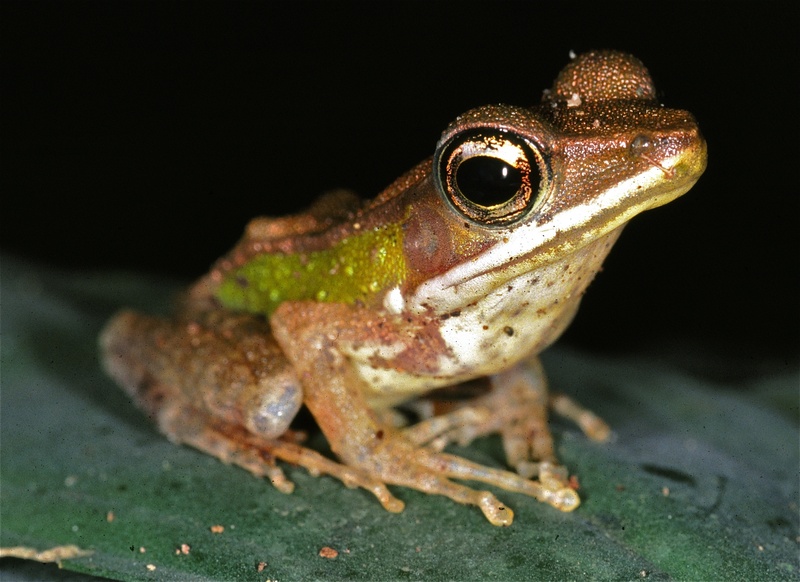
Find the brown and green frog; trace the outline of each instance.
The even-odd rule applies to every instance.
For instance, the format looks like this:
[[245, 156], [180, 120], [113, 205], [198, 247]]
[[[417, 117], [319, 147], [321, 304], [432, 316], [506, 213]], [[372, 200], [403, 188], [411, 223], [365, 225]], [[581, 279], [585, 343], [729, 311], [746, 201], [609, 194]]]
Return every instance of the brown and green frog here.
[[[431, 158], [411, 169], [369, 202], [341, 190], [324, 196], [305, 213], [281, 218], [257, 218], [249, 224], [241, 241], [187, 292], [177, 313], [169, 320], [123, 310], [110, 321], [100, 337], [105, 367], [171, 440], [194, 447], [267, 478], [283, 493], [294, 489], [276, 461], [284, 461], [370, 491], [388, 511], [399, 512], [405, 506], [386, 486], [401, 485], [478, 507], [492, 524], [510, 525], [514, 512], [491, 492], [463, 484], [464, 479], [527, 495], [567, 512], [581, 503], [566, 469], [557, 460], [547, 419], [550, 410], [575, 421], [591, 439], [606, 440], [610, 430], [602, 420], [567, 397], [549, 394], [538, 355], [558, 338], [574, 317], [581, 298], [625, 224], [639, 212], [668, 203], [688, 191], [706, 168], [706, 145], [691, 114], [659, 105], [649, 72], [637, 58], [618, 52], [595, 50], [572, 59], [535, 107], [491, 105], [467, 111], [446, 128]], [[510, 470], [487, 467], [443, 451], [447, 445], [491, 434], [500, 434]], [[326, 437], [337, 461], [305, 446], [290, 423], [305, 405]], [[488, 392], [442, 407], [428, 397], [439, 389], [458, 386], [477, 378], [488, 379]], [[404, 425], [396, 407], [411, 404], [420, 415]]]

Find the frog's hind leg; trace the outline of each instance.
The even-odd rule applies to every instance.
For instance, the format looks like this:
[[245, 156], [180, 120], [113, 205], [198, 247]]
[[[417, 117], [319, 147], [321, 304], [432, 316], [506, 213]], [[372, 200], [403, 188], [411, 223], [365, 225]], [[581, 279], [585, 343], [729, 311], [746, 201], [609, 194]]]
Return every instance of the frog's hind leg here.
[[276, 463], [276, 456], [272, 450], [281, 443], [276, 439], [262, 439], [257, 447], [250, 445], [245, 437], [247, 433], [243, 430], [231, 430], [216, 426], [200, 412], [179, 402], [158, 408], [154, 415], [160, 431], [176, 444], [185, 444], [215, 457], [226, 464], [232, 464], [242, 468], [259, 478], [268, 478], [275, 488], [284, 493], [293, 493], [294, 483], [288, 479], [283, 471]]
[[294, 492], [294, 483], [287, 478], [281, 468], [275, 464], [277, 459], [304, 468], [314, 477], [325, 474], [338, 479], [350, 488], [360, 487], [371, 492], [389, 512], [401, 512], [404, 507], [404, 503], [391, 494], [383, 482], [372, 478], [357, 469], [340, 464], [298, 443], [289, 432], [278, 438], [266, 439], [239, 427], [221, 424], [212, 424], [197, 426], [192, 430], [191, 419], [182, 419], [177, 416], [172, 417], [163, 409], [158, 419], [161, 431], [171, 435], [171, 440], [194, 447], [215, 457], [227, 464], [239, 466], [259, 478], [266, 478], [280, 491], [287, 494]]
[[351, 487], [361, 487], [373, 493], [387, 510], [397, 512], [403, 510], [403, 503], [389, 492], [384, 483], [355, 468], [345, 466], [299, 444], [289, 426], [302, 401], [300, 385], [273, 339], [266, 321], [247, 315], [234, 315], [222, 312], [195, 313], [185, 320], [168, 320], [122, 311], [112, 319], [101, 334], [100, 345], [106, 370], [157, 424], [161, 432], [174, 442], [189, 445], [228, 463], [241, 467], [258, 477], [266, 477], [283, 493], [292, 493], [294, 485], [275, 462], [279, 459], [306, 468], [312, 475], [329, 474]]
[[[267, 442], [285, 432], [301, 401], [301, 394], [292, 394], [292, 382], [280, 373], [279, 350], [270, 342], [266, 323], [243, 318], [233, 319], [209, 312], [181, 320], [168, 320], [122, 310], [109, 321], [99, 338], [105, 369], [157, 424], [161, 432], [174, 442], [186, 444], [202, 450], [228, 463], [234, 463], [261, 477], [269, 477], [277, 489], [289, 493], [294, 488], [267, 450], [247, 449], [222, 436], [213, 426], [220, 422], [232, 425], [237, 422], [255, 424], [268, 434]], [[270, 424], [266, 415], [248, 414], [248, 408], [258, 411], [259, 377], [269, 374], [276, 380], [261, 398], [261, 412], [271, 407], [288, 415], [288, 420]], [[265, 331], [267, 340], [245, 343], [256, 363], [247, 363], [242, 351], [233, 349], [234, 341]]]

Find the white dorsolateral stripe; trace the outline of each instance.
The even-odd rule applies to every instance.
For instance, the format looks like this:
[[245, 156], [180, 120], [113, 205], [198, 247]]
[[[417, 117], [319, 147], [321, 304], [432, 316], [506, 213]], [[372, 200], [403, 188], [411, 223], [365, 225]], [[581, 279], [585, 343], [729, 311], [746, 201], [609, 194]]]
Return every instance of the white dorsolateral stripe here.
[[[531, 269], [531, 265], [519, 264], [515, 270], [513, 264], [554, 239], [561, 232], [574, 230], [580, 232], [579, 239], [570, 242], [574, 250], [627, 222], [635, 215], [647, 209], [667, 202], [685, 192], [691, 184], [684, 184], [659, 196], [646, 196], [637, 204], [631, 205], [619, 212], [628, 197], [638, 196], [652, 188], [665, 185], [664, 169], [655, 166], [595, 196], [588, 202], [558, 213], [546, 224], [529, 223], [522, 225], [508, 233], [506, 242], [496, 245], [484, 253], [420, 285], [409, 299], [408, 308], [413, 312], [421, 313], [425, 311], [424, 305], [433, 305], [438, 312], [448, 312], [486, 295], [489, 290], [509, 278]], [[610, 220], [597, 229], [580, 231], [581, 227], [603, 213], [608, 213]], [[681, 155], [664, 160], [662, 168], [673, 168], [679, 163]], [[504, 269], [502, 280], [496, 281], [498, 269]]]

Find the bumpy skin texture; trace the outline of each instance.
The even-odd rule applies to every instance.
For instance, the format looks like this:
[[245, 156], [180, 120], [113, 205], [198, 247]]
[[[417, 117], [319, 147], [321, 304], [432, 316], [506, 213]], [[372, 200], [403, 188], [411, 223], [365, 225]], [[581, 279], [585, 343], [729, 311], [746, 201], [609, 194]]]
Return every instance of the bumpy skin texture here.
[[[582, 295], [625, 224], [633, 215], [681, 196], [705, 169], [705, 144], [690, 113], [660, 107], [647, 70], [638, 60], [620, 52], [591, 52], [577, 58], [563, 70], [541, 104], [535, 107], [487, 106], [465, 113], [446, 129], [432, 159], [417, 165], [369, 203], [342, 191], [326, 195], [306, 213], [284, 218], [254, 220], [237, 246], [188, 291], [180, 311], [170, 320], [123, 311], [110, 321], [100, 339], [106, 369], [157, 422], [161, 431], [174, 441], [189, 444], [270, 480], [284, 493], [294, 488], [275, 461], [279, 459], [371, 491], [389, 512], [404, 508], [386, 485], [403, 485], [479, 507], [491, 524], [509, 525], [514, 512], [491, 493], [454, 482], [465, 478], [528, 495], [568, 512], [581, 502], [556, 457], [547, 422], [549, 408], [577, 422], [589, 437], [604, 441], [610, 430], [600, 419], [563, 396], [550, 396], [537, 355], [557, 338], [573, 318]], [[500, 433], [513, 472], [484, 467], [442, 451], [447, 444]], [[333, 461], [303, 446], [290, 424], [302, 404], [311, 412], [340, 462]], [[425, 395], [436, 388], [453, 387], [480, 376], [489, 378], [490, 392], [448, 408], [432, 405]], [[416, 400], [424, 419], [413, 426], [398, 427], [391, 407]], [[511, 184], [510, 197], [497, 196], [475, 167], [504, 168], [501, 189]]]

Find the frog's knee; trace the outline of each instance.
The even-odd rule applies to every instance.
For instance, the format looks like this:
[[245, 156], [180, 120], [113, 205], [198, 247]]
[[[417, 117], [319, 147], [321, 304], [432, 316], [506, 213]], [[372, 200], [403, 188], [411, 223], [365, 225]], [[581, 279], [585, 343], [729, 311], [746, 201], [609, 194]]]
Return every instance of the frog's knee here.
[[303, 398], [301, 385], [293, 375], [288, 374], [261, 379], [259, 393], [251, 402], [251, 407], [246, 416], [247, 428], [252, 432], [266, 438], [277, 438], [285, 432], [296, 415], [302, 403]]

